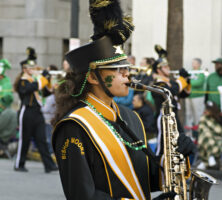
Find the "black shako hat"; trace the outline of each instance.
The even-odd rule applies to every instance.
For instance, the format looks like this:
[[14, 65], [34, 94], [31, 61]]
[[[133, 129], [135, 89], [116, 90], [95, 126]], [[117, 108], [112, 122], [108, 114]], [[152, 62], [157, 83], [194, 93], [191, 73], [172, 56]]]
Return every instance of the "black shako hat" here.
[[36, 64], [37, 57], [35, 49], [31, 47], [27, 47], [26, 50], [27, 59], [24, 60], [20, 62], [21, 67], [34, 67]]
[[77, 97], [81, 95], [85, 85], [90, 70], [94, 70], [99, 82], [108, 96], [112, 97], [113, 96], [105, 85], [98, 71], [99, 68], [111, 68], [126, 67], [130, 65], [127, 61], [127, 56], [123, 51], [122, 47], [124, 43], [129, 37], [134, 28], [131, 18], [127, 16], [123, 16], [119, 0], [89, 0], [89, 7], [90, 15], [92, 22], [94, 26], [94, 32], [91, 38], [94, 41], [67, 53], [65, 56], [66, 60], [69, 62], [71, 69], [77, 73], [87, 73], [81, 89], [79, 93], [71, 96]]
[[119, 0], [89, 0], [90, 8], [89, 6], [90, 15], [91, 19], [94, 26], [94, 35], [90, 38], [94, 41], [67, 53], [65, 56], [66, 59], [69, 63], [72, 69], [79, 73], [87, 72], [89, 69], [104, 68], [110, 68], [125, 67], [130, 65], [126, 62], [127, 57], [122, 48], [123, 44], [129, 37], [134, 28], [131, 18], [127, 16], [123, 16]]
[[159, 45], [155, 45], [154, 48], [154, 49], [158, 55], [158, 58], [152, 66], [153, 71], [156, 73], [157, 73], [157, 69], [163, 67], [161, 66], [165, 66], [168, 65], [167, 56], [167, 51], [164, 49]]
[[88, 71], [89, 69], [104, 68], [109, 68], [126, 67], [130, 65], [127, 61], [127, 56], [122, 49], [121, 45], [113, 45], [113, 44], [110, 38], [106, 36], [103, 36], [103, 37], [90, 43], [80, 47], [70, 52], [65, 56], [67, 61], [68, 61], [72, 69], [74, 69], [79, 73], [84, 73]]

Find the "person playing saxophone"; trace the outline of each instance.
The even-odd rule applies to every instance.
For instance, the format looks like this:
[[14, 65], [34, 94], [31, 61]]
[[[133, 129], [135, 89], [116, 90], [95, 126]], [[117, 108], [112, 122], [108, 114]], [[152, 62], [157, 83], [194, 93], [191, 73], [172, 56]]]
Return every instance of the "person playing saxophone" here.
[[[67, 200], [77, 200], [81, 199], [88, 200], [122, 200], [126, 199], [151, 200], [151, 191], [161, 190], [161, 176], [159, 164], [161, 156], [153, 159], [143, 152], [148, 148], [146, 136], [142, 122], [136, 113], [125, 107], [117, 105], [113, 100], [113, 96], [124, 96], [128, 95], [129, 89], [128, 85], [129, 81], [129, 66], [126, 55], [121, 47], [129, 36], [133, 28], [132, 24], [117, 11], [121, 11], [119, 1], [115, 0], [109, 1], [96, 1], [90, 0], [90, 13], [94, 23], [94, 33], [92, 37], [93, 41], [66, 54], [66, 58], [70, 65], [71, 69], [67, 74], [56, 93], [57, 110], [54, 120], [53, 146], [58, 163], [63, 189]], [[159, 200], [174, 196], [171, 191], [155, 198], [155, 200]], [[103, 26], [109, 22], [111, 26]], [[111, 16], [112, 20], [107, 17]]]

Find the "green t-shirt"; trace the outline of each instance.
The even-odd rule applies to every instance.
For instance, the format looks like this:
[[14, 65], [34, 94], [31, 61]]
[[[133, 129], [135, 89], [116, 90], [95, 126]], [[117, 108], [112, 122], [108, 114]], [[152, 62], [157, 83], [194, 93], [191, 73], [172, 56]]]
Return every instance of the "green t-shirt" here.
[[0, 112], [6, 108], [6, 107], [10, 107], [10, 106], [13, 101], [13, 96], [12, 85], [10, 79], [6, 76], [4, 76], [4, 78], [0, 80]]
[[203, 73], [199, 73], [201, 74], [198, 74], [195, 78], [191, 79], [191, 93], [189, 97], [189, 98], [193, 98], [200, 97], [205, 95], [204, 91], [205, 81], [205, 75]]
[[219, 107], [220, 109], [220, 95], [218, 90], [218, 86], [222, 86], [222, 76], [220, 76], [215, 72], [213, 73], [212, 73], [208, 76], [207, 80], [206, 87], [207, 92], [209, 92], [207, 95], [207, 100], [215, 102]]

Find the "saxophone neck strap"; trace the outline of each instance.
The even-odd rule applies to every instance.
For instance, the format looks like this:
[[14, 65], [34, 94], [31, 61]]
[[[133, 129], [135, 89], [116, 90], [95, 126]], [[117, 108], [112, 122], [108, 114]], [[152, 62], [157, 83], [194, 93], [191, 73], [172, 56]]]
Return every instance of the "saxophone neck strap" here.
[[[119, 115], [117, 115], [117, 121], [116, 121], [120, 126], [131, 138], [132, 139], [136, 142], [137, 141], [139, 141], [139, 139], [133, 131], [128, 127], [127, 122], [126, 122], [119, 117]], [[160, 165], [158, 161], [160, 159], [156, 159], [159, 158], [154, 154], [148, 144], [145, 149], [144, 147], [142, 150], [156, 165], [163, 171], [164, 171], [163, 167]]]

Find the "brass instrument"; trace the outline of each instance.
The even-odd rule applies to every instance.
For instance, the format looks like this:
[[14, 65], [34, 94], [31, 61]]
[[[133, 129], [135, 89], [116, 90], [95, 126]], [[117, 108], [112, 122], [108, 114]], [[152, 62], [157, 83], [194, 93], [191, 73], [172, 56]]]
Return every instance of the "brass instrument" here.
[[[191, 76], [190, 77], [191, 79], [195, 78], [198, 74], [205, 74], [203, 75], [208, 76], [209, 75], [209, 71], [206, 69], [204, 70], [188, 70], [188, 72]], [[179, 70], [172, 70], [171, 69], [170, 74], [172, 74], [174, 78], [178, 78], [179, 76]]]
[[[65, 71], [55, 70], [52, 70], [48, 71], [50, 75], [55, 76], [62, 75], [60, 76], [65, 77], [66, 73]], [[39, 70], [38, 73], [41, 74], [42, 74], [43, 71]]]
[[208, 200], [208, 196], [210, 188], [211, 188], [212, 184], [218, 184], [217, 180], [213, 177], [206, 173], [202, 171], [197, 170], [193, 170], [192, 173], [191, 181], [189, 191], [189, 200]]
[[131, 66], [129, 67], [130, 69], [130, 75], [137, 75], [141, 73], [147, 74], [148, 76], [151, 75], [152, 71], [152, 67], [150, 66]]
[[[186, 159], [181, 153], [177, 152], [177, 142], [179, 135], [177, 127], [177, 123], [175, 118], [175, 114], [172, 110], [173, 107], [171, 99], [172, 99], [172, 93], [167, 89], [162, 87], [156, 86], [147, 86], [142, 84], [137, 80], [133, 79], [128, 85], [132, 88], [142, 90], [147, 90], [152, 92], [157, 93], [163, 96], [165, 100], [162, 105], [162, 111], [161, 109], [162, 115], [163, 134], [164, 146], [164, 170], [165, 182], [163, 186], [164, 192], [168, 192], [173, 191], [176, 193], [175, 200], [188, 200], [187, 191], [187, 185], [185, 176], [188, 174]], [[217, 183], [216, 179], [205, 173], [201, 173], [200, 171], [192, 171], [192, 175], [189, 190], [190, 195], [189, 196], [189, 200], [207, 200], [209, 191], [211, 185]], [[201, 187], [201, 192], [196, 190], [200, 190]]]

